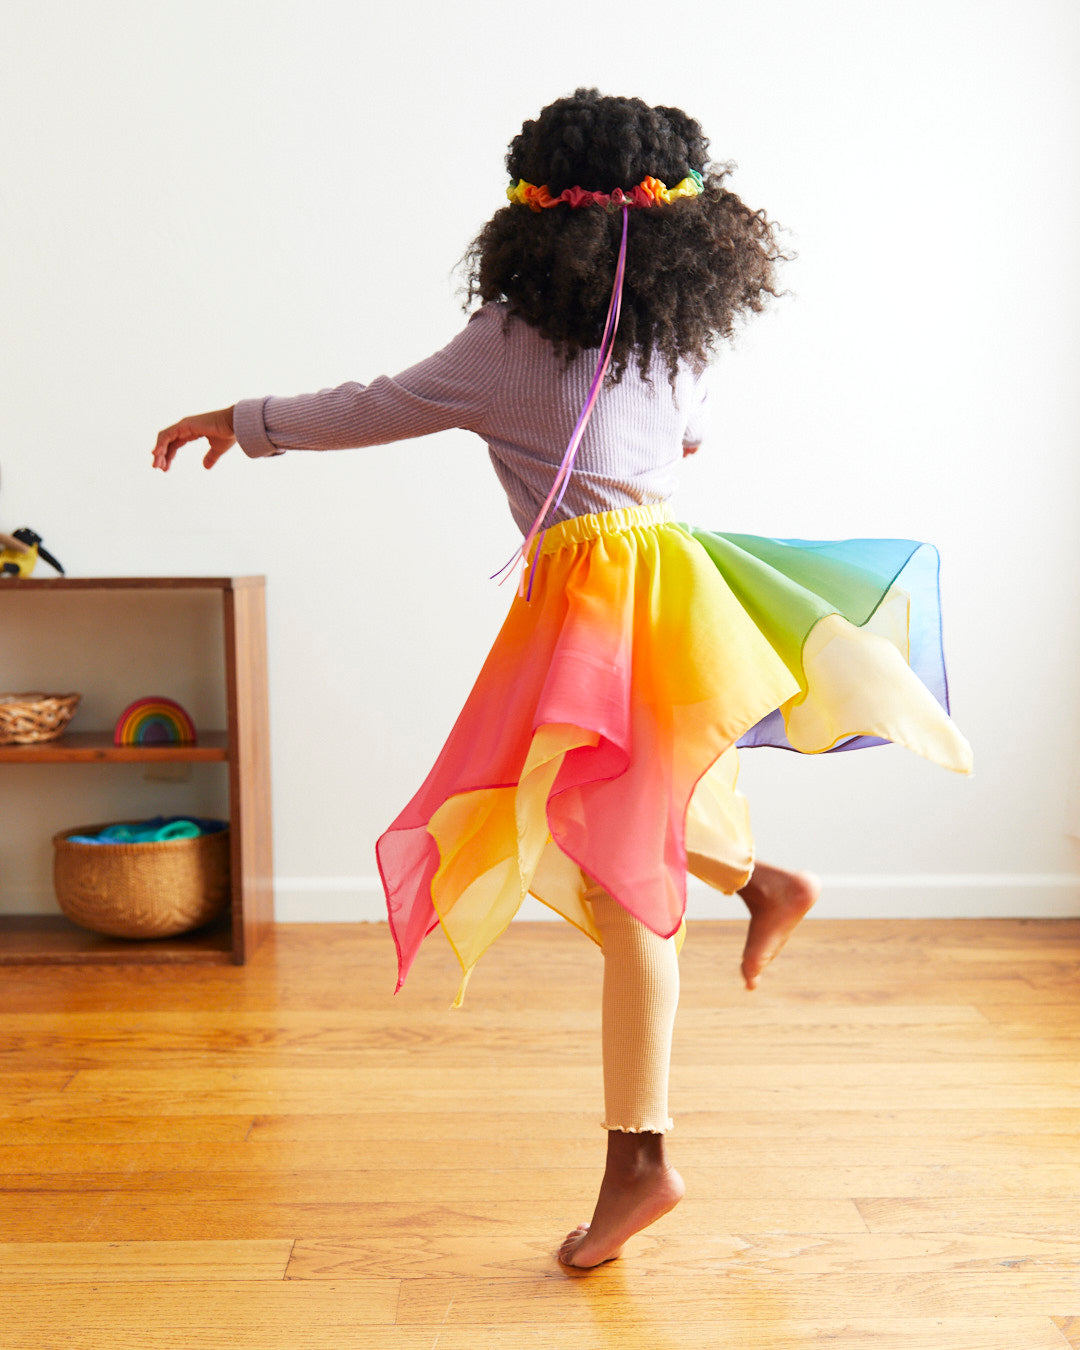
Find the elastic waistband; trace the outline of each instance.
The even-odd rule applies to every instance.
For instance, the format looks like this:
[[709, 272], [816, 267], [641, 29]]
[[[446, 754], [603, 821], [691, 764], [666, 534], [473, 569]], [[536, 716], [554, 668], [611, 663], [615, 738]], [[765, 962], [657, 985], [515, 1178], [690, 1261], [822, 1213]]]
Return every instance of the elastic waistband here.
[[619, 508], [605, 512], [578, 516], [551, 526], [544, 534], [540, 552], [547, 553], [567, 546], [590, 541], [606, 534], [616, 534], [638, 528], [671, 522], [674, 516], [666, 503]]

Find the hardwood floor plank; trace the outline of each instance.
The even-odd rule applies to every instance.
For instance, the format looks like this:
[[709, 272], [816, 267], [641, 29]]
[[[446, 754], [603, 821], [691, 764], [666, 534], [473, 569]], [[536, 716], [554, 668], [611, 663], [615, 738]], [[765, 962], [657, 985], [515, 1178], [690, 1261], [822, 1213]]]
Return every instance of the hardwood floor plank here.
[[[996, 1110], [932, 1109], [884, 1111], [833, 1110], [680, 1111], [670, 1140], [676, 1148], [692, 1142], [726, 1141], [739, 1147], [761, 1141], [813, 1139], [876, 1146], [878, 1142], [946, 1140], [961, 1143], [989, 1137], [1006, 1142], [1032, 1140], [1031, 1148], [1055, 1147], [1042, 1141], [1080, 1139], [1080, 1108], [1001, 1108]], [[404, 1110], [393, 1115], [363, 1111], [338, 1113], [327, 1110], [319, 1114], [261, 1116], [256, 1119], [250, 1134], [251, 1141], [428, 1141], [432, 1133], [430, 1113]], [[453, 1122], [455, 1139], [498, 1144], [506, 1139], [511, 1126], [524, 1138], [543, 1142], [597, 1138], [599, 1113], [546, 1111], [531, 1114], [526, 1118], [501, 1112], [456, 1113]]]
[[[955, 1169], [962, 1188], [978, 1184], [978, 1177], [1007, 1183], [997, 1194], [1015, 1193], [1017, 1188], [1066, 1195], [1080, 1183], [1080, 1135], [979, 1136], [925, 1140], [915, 1134], [890, 1138], [827, 1138], [807, 1132], [759, 1138], [734, 1137], [686, 1138], [679, 1131], [670, 1135], [670, 1153], [677, 1166], [708, 1176], [706, 1169], [735, 1171], [763, 1193], [772, 1176], [780, 1186], [800, 1188], [802, 1177], [818, 1169], [831, 1169], [837, 1177], [863, 1169], [886, 1178], [929, 1175], [919, 1186], [920, 1194], [934, 1194], [943, 1169]], [[0, 1144], [0, 1187], [4, 1178], [87, 1172], [97, 1175], [181, 1173], [193, 1177], [205, 1174], [309, 1174], [460, 1170], [472, 1142], [456, 1131], [453, 1147], [435, 1138], [362, 1140], [231, 1138], [183, 1132], [148, 1140], [125, 1137], [76, 1143], [73, 1131], [53, 1140], [31, 1144]], [[602, 1168], [605, 1136], [594, 1118], [575, 1137], [542, 1139], [504, 1137], [483, 1141], [487, 1172]], [[865, 1185], [852, 1181], [855, 1193], [866, 1194]], [[730, 1183], [724, 1180], [718, 1193], [726, 1194]]]
[[[228, 1325], [202, 1326], [193, 1331], [187, 1325], [146, 1330], [137, 1326], [104, 1327], [89, 1330], [77, 1325], [64, 1327], [63, 1350], [432, 1350], [438, 1330], [426, 1327], [368, 1326], [360, 1324], [303, 1324], [302, 1318], [270, 1323], [255, 1317], [231, 1321]], [[12, 1332], [16, 1338], [5, 1343], [5, 1350], [58, 1350], [53, 1333], [32, 1328]]]
[[50, 1146], [49, 1152], [61, 1157], [64, 1146], [126, 1145], [154, 1143], [163, 1144], [210, 1144], [221, 1145], [243, 1142], [253, 1131], [255, 1122], [252, 1116], [140, 1116], [118, 1117], [88, 1115], [72, 1119], [43, 1117], [36, 1114], [5, 1116], [0, 1102], [0, 1153], [7, 1148], [30, 1148]]
[[447, 1234], [441, 1225], [429, 1230], [385, 1233], [375, 1230], [360, 1238], [300, 1239], [295, 1243], [285, 1277], [291, 1280], [348, 1280], [363, 1275], [397, 1279], [412, 1278], [422, 1275], [436, 1277], [455, 1276], [501, 1280], [549, 1275], [555, 1267], [554, 1254], [559, 1236], [554, 1230], [547, 1239], [529, 1238], [509, 1232], [494, 1236]]
[[867, 1319], [810, 1320], [795, 1318], [766, 1322], [726, 1317], [704, 1322], [679, 1322], [677, 1331], [659, 1318], [600, 1325], [584, 1322], [546, 1327], [455, 1326], [438, 1329], [437, 1350], [546, 1350], [702, 1350], [846, 1350], [965, 1350], [1067, 1350], [1068, 1342], [1049, 1318]]
[[[642, 1234], [633, 1240], [628, 1254], [636, 1280], [659, 1275], [676, 1279], [741, 1272], [780, 1279], [791, 1273], [813, 1273], [845, 1279], [849, 1273], [1001, 1273], [1002, 1267], [1054, 1271], [1080, 1278], [1080, 1237], [1007, 1238], [996, 1235], [942, 1234], [717, 1234], [682, 1232], [684, 1225], [672, 1223], [663, 1235]], [[301, 1239], [295, 1244], [287, 1271], [288, 1279], [345, 1279], [367, 1276], [404, 1279], [421, 1276], [508, 1279], [551, 1273], [551, 1243], [509, 1235], [488, 1243], [478, 1243], [475, 1236], [448, 1236], [441, 1228], [413, 1233], [373, 1233], [357, 1239]]]
[[771, 1276], [729, 1271], [691, 1279], [653, 1274], [645, 1284], [622, 1268], [586, 1272], [588, 1279], [571, 1275], [497, 1282], [480, 1277], [445, 1280], [408, 1279], [401, 1283], [398, 1323], [554, 1324], [584, 1320], [583, 1314], [598, 1323], [615, 1322], [634, 1315], [636, 1305], [678, 1310], [678, 1315], [689, 1323], [728, 1317], [777, 1322], [796, 1316], [802, 1319], [937, 1317], [1054, 1317], [1080, 1303], [1080, 1292], [1075, 1275], [1056, 1272], [932, 1273], [848, 1273], [842, 1282], [801, 1274], [787, 1274], [781, 1282]]
[[1040, 1032], [1054, 1034], [1068, 1033], [1075, 1034], [1080, 1028], [1080, 1004], [1063, 1002], [1051, 1006], [1039, 1005], [1034, 1008], [1024, 1001], [1016, 1004], [989, 1005], [976, 1011], [996, 1030], [1017, 1028], [1035, 1036]]
[[[551, 1157], [547, 1167], [395, 1168], [326, 1171], [307, 1166], [258, 1169], [208, 1169], [208, 1158], [201, 1169], [94, 1171], [98, 1188], [118, 1195], [135, 1194], [144, 1198], [181, 1196], [188, 1200], [254, 1201], [267, 1196], [290, 1203], [311, 1203], [443, 1200], [448, 1203], [497, 1203], [509, 1192], [519, 1199], [542, 1204], [549, 1200], [573, 1202], [592, 1191], [600, 1163], [582, 1167], [561, 1166]], [[857, 1198], [864, 1203], [886, 1199], [905, 1201], [910, 1197], [954, 1203], [985, 1198], [1001, 1203], [1012, 1198], [1028, 1203], [1044, 1200], [1080, 1206], [1080, 1165], [1042, 1164], [1022, 1166], [900, 1168], [882, 1165], [762, 1168], [741, 1167], [737, 1164], [722, 1167], [686, 1166], [681, 1169], [692, 1194], [722, 1205], [751, 1195], [766, 1201]], [[76, 1191], [82, 1172], [9, 1172], [1, 1182], [4, 1195]]]
[[[789, 1092], [885, 1090], [891, 1087], [911, 1091], [1049, 1088], [1063, 1094], [1080, 1091], [1075, 1065], [1039, 1062], [1020, 1055], [987, 1062], [933, 1063], [880, 1062], [868, 1064], [782, 1062], [727, 1066], [722, 1084], [711, 1067], [685, 1062], [676, 1068], [684, 1092], [768, 1090]], [[390, 1067], [365, 1062], [330, 1068], [243, 1064], [200, 1066], [179, 1073], [171, 1068], [114, 1067], [76, 1071], [61, 1090], [73, 1101], [86, 1094], [106, 1097], [125, 1093], [152, 1094], [167, 1092], [213, 1093], [236, 1089], [252, 1092], [357, 1092], [378, 1084], [405, 1093], [418, 1091], [416, 1068], [400, 1059]], [[465, 1096], [469, 1084], [476, 1088], [474, 1068], [455, 1063], [424, 1067], [422, 1087], [425, 1094]], [[538, 1085], [534, 1068], [499, 1068], [498, 1081], [508, 1094], [524, 1099], [536, 1092], [551, 1091], [545, 1082]], [[558, 1090], [592, 1089], [598, 1074], [597, 1065], [551, 1065]]]
[[6, 1065], [6, 1061], [0, 1061], [0, 1100], [25, 1096], [31, 1094], [59, 1093], [65, 1090], [73, 1078], [73, 1071], [69, 1069], [31, 1070], [16, 1070]]
[[294, 1244], [291, 1239], [243, 1241], [202, 1241], [27, 1243], [0, 1242], [0, 1284], [57, 1283], [147, 1282], [238, 1281], [279, 1281], [284, 1278]]
[[[342, 1346], [353, 1331], [393, 1326], [398, 1295], [397, 1281], [355, 1280], [344, 1283], [240, 1281], [209, 1283], [199, 1280], [192, 1282], [157, 1282], [84, 1284], [39, 1282], [3, 1285], [5, 1334], [26, 1338], [31, 1327], [51, 1325], [54, 1347], [67, 1347], [69, 1330], [112, 1335], [114, 1350], [129, 1346], [128, 1335], [186, 1335], [188, 1347], [208, 1345], [211, 1337], [241, 1326], [266, 1338], [266, 1345], [292, 1350], [320, 1343], [309, 1335], [321, 1327], [324, 1345]], [[328, 1330], [336, 1332], [336, 1340], [324, 1337]]]
[[[70, 1038], [103, 1045], [120, 1053], [132, 1042], [153, 1050], [224, 1043], [251, 1050], [331, 1042], [349, 1046], [361, 1035], [397, 1036], [406, 1044], [438, 1035], [450, 1044], [471, 1034], [483, 1035], [506, 1028], [541, 1034], [549, 1027], [564, 1033], [581, 1023], [581, 1011], [560, 1006], [546, 1009], [541, 1026], [529, 1006], [493, 1007], [481, 1002], [466, 1003], [461, 1009], [405, 1007], [390, 994], [373, 1006], [312, 1008], [286, 1006], [165, 1009], [154, 1007], [136, 1010], [115, 1007], [104, 1021], [100, 1009], [5, 1013], [0, 1003], [0, 1053], [44, 1038]], [[986, 1027], [1000, 1020], [1008, 1021], [1028, 1007], [1023, 1004], [984, 1008], [953, 1000], [939, 1004], [833, 1006], [773, 1001], [759, 1002], [755, 994], [739, 1004], [719, 1008], [712, 1004], [687, 1009], [678, 1026], [687, 1031], [769, 1026], [784, 1032], [799, 1028]]]
[[1052, 1198], [1027, 1199], [1022, 1196], [1008, 1199], [985, 1197], [981, 1199], [919, 1198], [877, 1198], [856, 1200], [871, 1232], [913, 1232], [928, 1233], [961, 1231], [976, 1234], [996, 1233], [1019, 1237], [1025, 1234], [1068, 1235], [1078, 1231], [1077, 1210], [1073, 1202], [1061, 1203]]
[[[283, 1074], [279, 1085], [253, 1082], [243, 1074], [232, 1085], [180, 1084], [172, 1090], [165, 1086], [168, 1074], [151, 1089], [83, 1084], [81, 1090], [34, 1098], [29, 1111], [25, 1099], [8, 1103], [5, 1114], [51, 1117], [107, 1116], [290, 1115], [347, 1114], [372, 1111], [393, 1115], [399, 1107], [415, 1108], [422, 1098], [440, 1120], [484, 1110], [504, 1118], [550, 1111], [553, 1103], [565, 1103], [568, 1114], [591, 1108], [595, 1119], [601, 1108], [599, 1070], [597, 1066], [576, 1073], [522, 1075], [516, 1087], [500, 1088], [496, 1077], [478, 1086], [473, 1070], [462, 1070], [457, 1084], [444, 1080], [421, 1088], [424, 1076], [411, 1069], [380, 1075], [347, 1074], [306, 1087], [288, 1086], [290, 1075]], [[831, 1103], [839, 1111], [889, 1112], [906, 1110], [965, 1112], [1080, 1110], [1080, 1083], [978, 1083], [940, 1086], [892, 1081], [865, 1084], [836, 1082], [824, 1074], [807, 1082], [733, 1084], [726, 1075], [711, 1082], [705, 1074], [696, 1085], [676, 1075], [672, 1081], [673, 1109], [677, 1121], [689, 1113], [740, 1116], [744, 1113], [827, 1111]]]
[[[220, 1199], [194, 1201], [184, 1196], [94, 1195], [80, 1191], [0, 1196], [0, 1229], [9, 1240], [19, 1242], [79, 1241], [246, 1240], [292, 1237], [345, 1239], [369, 1237], [373, 1232], [437, 1230], [449, 1236], [466, 1236], [482, 1242], [508, 1233], [550, 1246], [552, 1256], [565, 1233], [588, 1216], [599, 1177], [594, 1177], [587, 1194], [560, 1203], [538, 1204], [507, 1195], [496, 1205], [449, 1204], [439, 1195], [420, 1202], [348, 1200], [325, 1202], [277, 1200], [271, 1195], [248, 1201]], [[866, 1233], [866, 1225], [852, 1201], [741, 1201], [723, 1205], [724, 1223], [740, 1233]], [[713, 1200], [687, 1201], [679, 1207], [679, 1219], [689, 1233], [710, 1233], [719, 1226]]]
[[[220, 1068], [302, 1073], [394, 1069], [406, 1058], [413, 1069], [441, 1070], [450, 1058], [458, 1068], [482, 1069], [497, 1063], [508, 1070], [539, 1066], [564, 1067], [596, 1060], [599, 1044], [599, 1025], [582, 1026], [580, 1021], [571, 1029], [516, 1027], [504, 1024], [495, 1031], [473, 1025], [459, 1031], [442, 1025], [410, 1026], [417, 1038], [357, 1030], [321, 1035], [313, 1031], [293, 1040], [270, 1031], [220, 1034], [200, 1045], [196, 1035], [185, 1041], [165, 1036], [165, 1044], [154, 1045], [154, 1033], [124, 1039], [122, 1046], [57, 1032], [46, 1035], [10, 1037], [2, 1059], [11, 1072], [48, 1061], [67, 1072], [124, 1070], [173, 1074]], [[1006, 1063], [1075, 1063], [1080, 1053], [1080, 1028], [1051, 1030], [1036, 1023], [993, 1028], [982, 1022], [848, 1027], [837, 1019], [808, 1026], [780, 1027], [768, 1022], [733, 1029], [724, 1025], [679, 1026], [674, 1058], [675, 1072], [736, 1069], [742, 1073], [766, 1065], [872, 1065], [881, 1062], [909, 1067], [970, 1064], [976, 1068], [990, 1060]]]

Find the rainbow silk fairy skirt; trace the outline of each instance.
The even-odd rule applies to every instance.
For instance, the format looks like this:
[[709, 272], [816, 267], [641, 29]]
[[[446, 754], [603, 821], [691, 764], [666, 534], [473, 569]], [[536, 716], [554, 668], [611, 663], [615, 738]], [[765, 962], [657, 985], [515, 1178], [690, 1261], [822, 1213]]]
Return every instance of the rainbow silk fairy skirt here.
[[755, 861], [746, 803], [736, 790], [737, 746], [775, 745], [812, 755], [892, 741], [960, 774], [970, 772], [972, 751], [950, 718], [941, 639], [937, 552], [929, 545], [900, 540], [799, 541], [710, 533], [673, 523], [667, 507], [654, 505], [578, 517], [549, 528], [540, 541], [530, 600], [518, 595], [438, 759], [420, 790], [378, 841], [377, 852], [402, 983], [426, 935], [440, 925], [463, 967], [462, 994], [472, 969], [530, 893], [599, 942], [585, 890], [595, 880], [653, 932], [666, 937], [678, 932], [684, 919], [688, 872], [729, 894], [746, 885]]

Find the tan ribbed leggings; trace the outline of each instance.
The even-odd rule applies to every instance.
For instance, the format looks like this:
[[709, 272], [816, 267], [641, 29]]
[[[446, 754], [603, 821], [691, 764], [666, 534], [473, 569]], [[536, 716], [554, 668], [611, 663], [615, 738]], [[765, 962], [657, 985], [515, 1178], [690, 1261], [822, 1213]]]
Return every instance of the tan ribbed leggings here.
[[668, 1086], [672, 1035], [679, 992], [678, 960], [674, 938], [661, 939], [625, 910], [601, 887], [592, 887], [587, 893], [602, 943], [604, 961], [602, 1031], [605, 1102], [604, 1129], [628, 1132], [665, 1132], [673, 1126], [668, 1114]]

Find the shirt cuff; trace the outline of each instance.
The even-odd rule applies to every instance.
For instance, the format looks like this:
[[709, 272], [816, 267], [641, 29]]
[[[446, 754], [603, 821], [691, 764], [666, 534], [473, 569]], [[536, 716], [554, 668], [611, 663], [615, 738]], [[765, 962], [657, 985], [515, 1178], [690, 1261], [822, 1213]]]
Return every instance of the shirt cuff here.
[[233, 418], [233, 429], [238, 443], [246, 455], [253, 458], [275, 456], [285, 452], [270, 441], [266, 431], [263, 414], [266, 398], [242, 400], [234, 405]]

